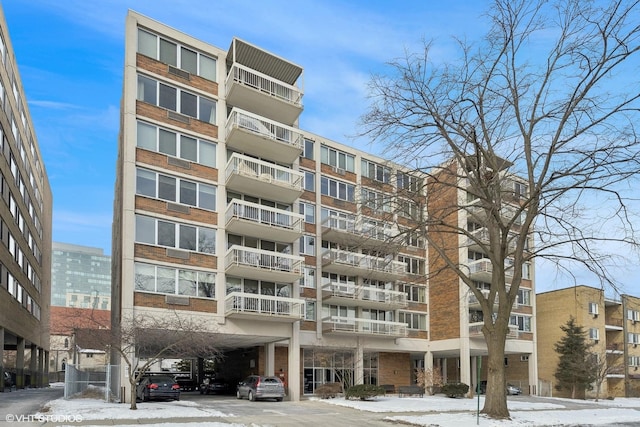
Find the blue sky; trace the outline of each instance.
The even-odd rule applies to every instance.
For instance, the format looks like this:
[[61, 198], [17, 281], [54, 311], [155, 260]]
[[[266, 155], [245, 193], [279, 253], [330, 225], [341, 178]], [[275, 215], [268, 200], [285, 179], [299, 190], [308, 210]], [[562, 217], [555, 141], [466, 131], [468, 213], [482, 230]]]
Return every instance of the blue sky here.
[[[304, 69], [304, 110], [300, 123], [301, 128], [345, 144], [375, 152], [382, 149], [351, 137], [357, 130], [357, 123], [367, 106], [367, 84], [373, 72], [385, 72], [385, 62], [421, 50], [424, 40], [435, 40], [435, 54], [446, 60], [454, 53], [452, 36], [474, 39], [485, 33], [488, 24], [482, 17], [489, 0], [453, 0], [446, 2], [415, 0], [396, 1], [284, 0], [172, 0], [90, 0], [47, 1], [43, 0], [1, 0], [36, 133], [52, 188], [54, 200], [53, 241], [103, 248], [108, 255], [111, 251], [111, 223], [123, 66], [125, 17], [129, 8], [220, 48], [227, 49], [234, 35], [301, 65]], [[556, 282], [551, 271], [544, 271], [544, 280], [540, 280], [544, 265], [538, 264], [538, 291], [570, 285], [562, 280]]]

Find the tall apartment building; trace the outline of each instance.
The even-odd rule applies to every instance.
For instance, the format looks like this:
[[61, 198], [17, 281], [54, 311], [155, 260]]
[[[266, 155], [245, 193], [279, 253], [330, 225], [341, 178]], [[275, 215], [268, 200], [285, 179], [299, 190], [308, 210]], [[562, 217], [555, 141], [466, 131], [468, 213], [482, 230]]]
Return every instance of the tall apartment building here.
[[[15, 378], [16, 387], [48, 385], [47, 377], [49, 344], [49, 309], [50, 301], [52, 196], [44, 165], [32, 124], [4, 14], [0, 7], [0, 114], [0, 165], [2, 201], [0, 205], [0, 324], [0, 371], [9, 371]], [[0, 391], [4, 389], [4, 382], [0, 380]]]
[[[428, 307], [430, 292], [426, 282], [427, 252], [415, 218], [424, 218], [425, 200], [423, 177], [386, 160], [299, 129], [298, 120], [303, 110], [302, 67], [235, 37], [227, 50], [219, 49], [132, 11], [127, 16], [124, 83], [114, 215], [112, 312], [114, 328], [132, 313], [160, 314], [176, 311], [202, 321], [227, 354], [217, 374], [233, 381], [251, 373], [276, 374], [286, 379], [289, 398], [295, 400], [327, 382], [405, 385], [415, 382], [415, 368], [448, 366], [449, 377], [470, 378], [470, 359], [482, 346], [479, 339], [464, 335], [475, 351], [459, 352], [460, 339], [440, 333], [437, 349], [429, 338], [429, 325], [438, 313]], [[509, 349], [534, 354], [530, 339], [524, 346]], [[454, 301], [455, 310], [468, 310], [468, 301]], [[457, 323], [465, 316], [449, 319], [447, 309], [441, 322]]]
[[72, 307], [105, 310], [110, 310], [111, 292], [111, 257], [104, 254], [103, 249], [58, 242], [52, 242], [52, 266], [51, 305], [61, 307]]
[[[537, 294], [538, 334], [539, 373], [541, 382], [547, 383], [554, 396], [567, 397], [571, 394], [565, 390], [557, 390], [553, 387], [557, 382], [554, 375], [558, 364], [559, 356], [554, 350], [554, 346], [565, 334], [559, 327], [566, 324], [571, 316], [576, 319], [576, 324], [582, 326], [586, 333], [589, 341], [594, 346], [589, 350], [601, 359], [605, 358], [607, 368], [604, 372], [605, 376], [600, 393], [600, 397], [640, 397], [640, 298], [628, 295], [622, 295], [615, 299], [607, 297], [602, 289], [586, 286], [576, 286]], [[587, 390], [582, 397], [591, 398], [595, 397], [596, 391], [595, 386], [593, 390]]]

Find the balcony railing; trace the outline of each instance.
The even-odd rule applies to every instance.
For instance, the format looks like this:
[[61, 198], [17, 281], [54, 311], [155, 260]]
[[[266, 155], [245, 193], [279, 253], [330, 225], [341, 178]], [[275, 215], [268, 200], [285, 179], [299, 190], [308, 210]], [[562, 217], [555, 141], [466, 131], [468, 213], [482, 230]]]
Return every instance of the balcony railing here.
[[303, 216], [300, 214], [237, 199], [234, 199], [228, 204], [225, 215], [225, 219], [228, 231], [235, 232], [261, 238], [272, 238], [282, 236], [273, 240], [291, 242], [298, 238], [303, 233]]
[[[347, 271], [353, 268], [361, 270], [358, 275], [365, 275], [368, 273], [373, 277], [377, 276], [381, 279], [386, 279], [393, 280], [407, 274], [407, 265], [401, 262], [354, 252], [336, 249], [327, 249], [322, 253], [323, 264], [329, 270], [333, 266], [337, 269], [339, 273], [358, 273], [353, 271]], [[342, 271], [345, 267], [347, 269]]]
[[232, 190], [236, 190], [242, 193], [292, 203], [302, 192], [303, 173], [295, 170], [239, 154], [233, 153], [226, 165], [226, 184]]
[[324, 219], [322, 223], [323, 233], [323, 238], [335, 242], [350, 245], [356, 245], [360, 247], [373, 248], [382, 246], [395, 244], [394, 237], [391, 227], [373, 225], [362, 219], [357, 219], [355, 216], [346, 218], [344, 217], [331, 216]]
[[302, 151], [304, 140], [302, 132], [298, 129], [270, 120], [264, 117], [234, 108], [228, 118], [226, 126], [227, 145], [233, 148], [241, 149], [243, 152], [285, 163], [293, 163]]
[[302, 273], [304, 258], [297, 256], [270, 251], [234, 245], [228, 249], [225, 259], [227, 272], [233, 275], [239, 275], [254, 279], [261, 279], [288, 282], [296, 280]]
[[[490, 240], [489, 239], [489, 234], [487, 228], [482, 228], [473, 232], [472, 234], [475, 238], [475, 240], [469, 236], [467, 239], [467, 246], [479, 246], [479, 242], [485, 246], [489, 245]], [[515, 239], [515, 235], [510, 235], [508, 245], [508, 251], [515, 251], [517, 243]]]
[[291, 298], [278, 297], [266, 295], [233, 292], [226, 296], [225, 303], [225, 315], [240, 314], [287, 318], [293, 321], [302, 319], [304, 315], [304, 300]]
[[[482, 329], [484, 325], [484, 322], [469, 323], [469, 336], [472, 338], [476, 338], [480, 337], [484, 338], [484, 333], [483, 335]], [[518, 339], [519, 335], [518, 325], [509, 325], [509, 329], [506, 338], [509, 339]]]
[[326, 332], [349, 333], [359, 335], [367, 335], [386, 336], [392, 338], [407, 337], [407, 324], [405, 323], [347, 317], [335, 316], [331, 316], [323, 319], [323, 323]]
[[300, 108], [302, 107], [302, 92], [298, 87], [286, 84], [269, 76], [263, 74], [237, 63], [232, 66], [227, 78], [227, 92], [228, 92], [232, 82], [254, 89], [259, 92], [267, 94], [282, 101], [292, 104]]
[[[324, 283], [322, 287], [325, 303], [335, 302], [344, 305], [352, 305], [366, 307], [372, 307], [385, 306], [391, 308], [403, 308], [408, 305], [406, 293], [394, 290], [374, 288], [369, 286], [359, 285], [352, 283], [332, 282]], [[350, 300], [354, 304], [349, 304]]]

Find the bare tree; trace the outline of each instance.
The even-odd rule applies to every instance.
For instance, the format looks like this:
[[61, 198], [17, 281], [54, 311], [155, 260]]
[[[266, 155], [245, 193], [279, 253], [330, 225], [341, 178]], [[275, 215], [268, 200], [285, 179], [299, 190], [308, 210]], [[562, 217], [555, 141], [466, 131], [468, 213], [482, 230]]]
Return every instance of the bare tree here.
[[136, 387], [141, 378], [155, 363], [167, 358], [195, 358], [200, 357], [208, 359], [220, 357], [220, 349], [219, 344], [201, 318], [183, 314], [177, 311], [161, 313], [147, 312], [125, 316], [119, 324], [114, 326], [111, 344], [112, 351], [118, 354], [129, 372], [130, 397], [131, 401], [130, 409], [137, 410], [136, 399]]
[[[432, 43], [425, 43], [423, 52], [392, 61], [389, 74], [371, 78], [371, 108], [363, 117], [363, 135], [387, 146], [387, 156], [427, 174], [428, 219], [423, 222], [429, 247], [429, 279], [433, 285], [437, 274], [464, 283], [482, 305], [483, 328], [488, 350], [488, 388], [483, 412], [494, 418], [509, 418], [505, 392], [504, 350], [511, 311], [523, 278], [523, 269], [542, 257], [572, 277], [575, 267], [589, 272], [604, 285], [616, 286], [611, 269], [621, 260], [612, 254], [610, 248], [637, 249], [630, 195], [635, 186], [631, 183], [640, 170], [636, 127], [640, 94], [638, 76], [639, 27], [637, 17], [640, 12], [638, 1], [589, 2], [578, 0], [535, 1], [523, 0], [495, 0], [487, 15], [491, 25], [485, 37], [474, 44], [458, 39], [459, 58], [447, 63], [432, 56]], [[470, 242], [482, 252], [491, 268], [490, 292], [479, 292], [459, 251], [461, 242]]]
[[606, 351], [600, 351], [591, 353], [590, 363], [594, 378], [595, 378], [594, 384], [595, 392], [595, 401], [599, 400], [602, 389], [602, 385], [610, 374], [624, 374], [625, 367], [623, 362], [620, 360], [620, 357], [616, 358], [611, 357], [608, 359]]

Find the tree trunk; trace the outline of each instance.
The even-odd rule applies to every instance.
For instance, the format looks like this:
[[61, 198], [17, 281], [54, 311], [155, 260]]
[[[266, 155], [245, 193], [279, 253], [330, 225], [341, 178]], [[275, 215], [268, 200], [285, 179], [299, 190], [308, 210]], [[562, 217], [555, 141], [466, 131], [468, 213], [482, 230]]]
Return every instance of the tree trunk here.
[[135, 383], [133, 384], [130, 383], [131, 390], [130, 393], [130, 397], [131, 401], [130, 410], [137, 410], [137, 402], [136, 404], [137, 399], [136, 392], [136, 388]]
[[510, 418], [507, 406], [506, 391], [506, 382], [504, 362], [504, 347], [506, 339], [506, 331], [500, 334], [497, 324], [495, 329], [485, 334], [488, 351], [488, 364], [487, 385], [485, 395], [485, 403], [482, 412], [495, 419], [506, 419]]

